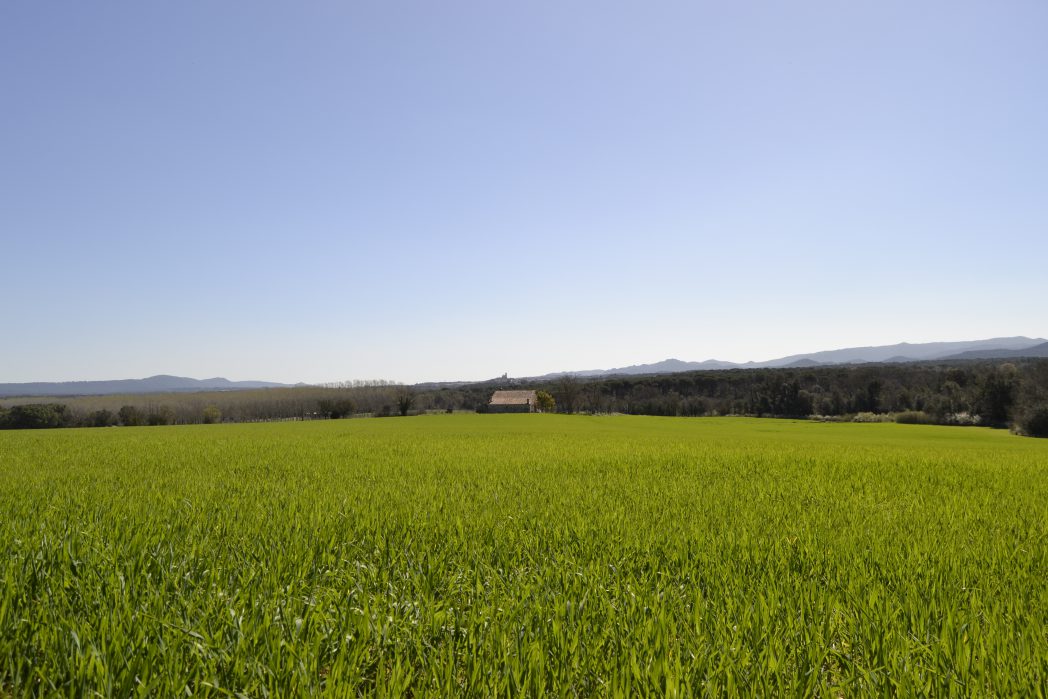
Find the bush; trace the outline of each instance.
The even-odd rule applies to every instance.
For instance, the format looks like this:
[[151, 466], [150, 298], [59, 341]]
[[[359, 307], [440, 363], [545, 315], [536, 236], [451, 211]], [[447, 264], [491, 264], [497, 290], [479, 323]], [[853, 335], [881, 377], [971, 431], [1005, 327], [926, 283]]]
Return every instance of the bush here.
[[870, 412], [860, 412], [852, 417], [852, 422], [869, 423], [877, 423], [892, 422], [892, 416], [887, 414], [882, 414]]
[[936, 421], [934, 417], [922, 411], [906, 411], [895, 414], [895, 423], [904, 424], [935, 424]]
[[967, 426], [975, 426], [983, 424], [983, 418], [979, 415], [973, 415], [967, 412], [959, 412], [944, 416], [943, 422], [948, 425]]

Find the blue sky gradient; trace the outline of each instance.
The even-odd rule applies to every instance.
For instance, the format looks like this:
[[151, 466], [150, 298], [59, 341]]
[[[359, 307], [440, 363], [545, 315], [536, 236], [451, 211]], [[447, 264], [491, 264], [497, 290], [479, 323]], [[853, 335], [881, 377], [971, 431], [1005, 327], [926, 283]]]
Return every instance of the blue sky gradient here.
[[604, 2], [210, 2], [11, 3], [0, 4], [0, 381], [107, 379], [157, 374], [295, 381], [383, 378], [405, 381], [471, 379], [628, 365], [667, 358], [754, 360], [835, 347], [1017, 335], [1048, 336], [1048, 4], [1041, 2], [608, 3]]

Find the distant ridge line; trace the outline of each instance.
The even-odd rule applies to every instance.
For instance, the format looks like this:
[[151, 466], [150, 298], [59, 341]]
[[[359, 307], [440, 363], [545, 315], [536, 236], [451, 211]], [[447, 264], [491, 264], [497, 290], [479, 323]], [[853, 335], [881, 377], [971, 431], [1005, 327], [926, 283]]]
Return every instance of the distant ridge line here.
[[[514, 380], [544, 381], [569, 375], [584, 378], [668, 374], [691, 371], [763, 368], [802, 368], [851, 364], [1022, 358], [1048, 358], [1048, 339], [1019, 336], [972, 341], [917, 343], [900, 343], [892, 345], [847, 348], [792, 355], [767, 361], [738, 363], [714, 359], [702, 361], [685, 361], [673, 358], [650, 364], [638, 364], [620, 368], [558, 372]], [[220, 377], [197, 379], [162, 374], [141, 379], [126, 379], [95, 381], [0, 383], [0, 398], [30, 397], [70, 397], [74, 396], [246, 390], [269, 388], [284, 388], [306, 385], [259, 381], [233, 381]], [[459, 381], [455, 382], [422, 382], [416, 386], [461, 386], [485, 381]]]
[[538, 380], [547, 380], [569, 375], [585, 378], [602, 376], [663, 374], [705, 370], [762, 368], [797, 368], [868, 363], [895, 363], [924, 361], [1034, 357], [1048, 357], [1048, 339], [1020, 336], [968, 341], [917, 343], [901, 343], [890, 345], [847, 348], [792, 355], [766, 361], [739, 363], [712, 359], [699, 362], [688, 362], [673, 358], [650, 364], [633, 365], [621, 368], [558, 372], [530, 378]]
[[8, 383], [0, 384], [0, 396], [5, 397], [26, 396], [24, 397], [132, 394], [211, 391], [216, 390], [244, 390], [266, 388], [288, 387], [290, 384], [260, 381], [232, 381], [219, 377], [202, 380], [168, 375], [157, 375], [141, 379], [128, 379], [93, 381]]

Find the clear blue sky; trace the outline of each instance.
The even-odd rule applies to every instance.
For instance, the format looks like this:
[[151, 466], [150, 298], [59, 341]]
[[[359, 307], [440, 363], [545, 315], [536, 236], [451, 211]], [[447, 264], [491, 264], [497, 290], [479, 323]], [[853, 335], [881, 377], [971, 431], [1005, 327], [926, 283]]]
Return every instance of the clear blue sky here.
[[672, 357], [745, 361], [846, 346], [1048, 333], [1048, 2], [1025, 2], [348, 2], [12, 2], [0, 7], [0, 382], [140, 377], [158, 373], [288, 381], [384, 378], [409, 382], [621, 366]]

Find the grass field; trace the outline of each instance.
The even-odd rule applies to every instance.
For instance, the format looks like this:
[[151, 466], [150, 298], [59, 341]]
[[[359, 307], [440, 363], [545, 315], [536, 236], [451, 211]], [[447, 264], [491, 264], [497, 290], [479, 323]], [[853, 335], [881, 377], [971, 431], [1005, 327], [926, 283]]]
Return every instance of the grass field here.
[[0, 432], [0, 696], [46, 695], [88, 696], [501, 695], [589, 695], [1044, 696], [1048, 682], [1048, 443], [983, 429], [766, 420], [522, 415], [451, 415], [300, 423]]

